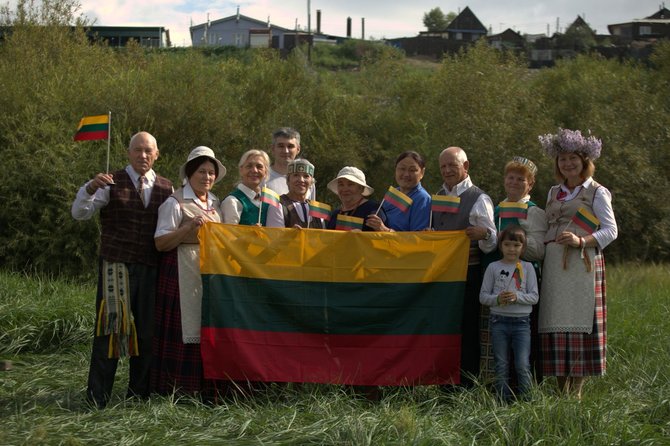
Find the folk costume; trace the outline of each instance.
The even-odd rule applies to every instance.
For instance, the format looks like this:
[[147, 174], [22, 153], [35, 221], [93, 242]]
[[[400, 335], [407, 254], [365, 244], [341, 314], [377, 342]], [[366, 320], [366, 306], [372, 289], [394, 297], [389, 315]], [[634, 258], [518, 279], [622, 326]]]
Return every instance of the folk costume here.
[[438, 195], [445, 195], [456, 196], [460, 198], [457, 213], [433, 212], [433, 229], [437, 231], [452, 230], [463, 230], [470, 226], [481, 226], [487, 228], [488, 239], [471, 241], [470, 245], [465, 293], [461, 328], [462, 332], [461, 343], [461, 384], [472, 385], [472, 377], [478, 377], [480, 366], [480, 320], [481, 306], [479, 302], [479, 296], [483, 274], [481, 265], [482, 255], [493, 251], [497, 244], [497, 239], [493, 216], [493, 205], [490, 198], [479, 188], [473, 184], [469, 176], [449, 190], [445, 184], [438, 190]]
[[261, 201], [260, 193], [257, 192], [241, 183], [239, 183], [235, 189], [224, 199], [221, 208], [224, 223], [232, 224], [251, 225], [256, 225], [259, 221], [259, 209], [261, 214], [260, 222], [262, 226], [266, 226], [268, 204]]
[[[581, 396], [582, 377], [602, 375], [606, 369], [606, 302], [604, 248], [616, 239], [618, 232], [609, 191], [589, 177], [576, 184], [572, 173], [573, 189], [567, 188], [568, 178], [561, 172], [564, 182], [551, 188], [548, 194], [546, 213], [548, 228], [545, 238], [546, 249], [541, 290], [542, 302], [539, 313], [539, 331], [541, 335], [544, 374], [567, 378], [578, 385], [577, 396]], [[600, 157], [602, 142], [593, 136], [584, 137], [579, 130], [559, 129], [557, 134], [540, 135], [539, 141], [549, 156], [554, 157], [560, 172], [562, 162], [566, 169], [575, 171], [574, 153], [579, 157], [580, 177], [593, 166], [592, 161]], [[566, 235], [578, 238], [578, 246], [557, 243], [557, 239]], [[595, 242], [596, 247], [587, 247], [586, 239], [589, 235]]]
[[[182, 241], [180, 245], [163, 256], [160, 266], [155, 315], [154, 359], [151, 377], [152, 390], [163, 395], [175, 392], [192, 395], [205, 390], [214, 390], [214, 383], [206, 382], [204, 378], [200, 347], [202, 284], [200, 273], [200, 247], [197, 235]], [[159, 209], [159, 215], [155, 238], [190, 224], [195, 217], [200, 216], [209, 222], [221, 222], [221, 216], [219, 208], [220, 202], [214, 194], [208, 192], [207, 203], [202, 203], [188, 183], [184, 187], [177, 190]]]
[[[604, 374], [606, 367], [606, 311], [605, 264], [602, 249], [616, 238], [617, 230], [611, 203], [611, 193], [605, 188], [590, 178], [571, 192], [563, 185], [553, 186], [549, 192], [546, 211], [549, 228], [546, 235], [546, 253], [543, 267], [542, 300], [539, 315], [539, 330], [542, 342], [543, 374], [555, 376], [584, 376]], [[581, 237], [589, 233], [571, 220], [581, 208], [585, 208], [600, 220], [600, 228], [592, 234], [598, 243], [598, 247], [580, 249], [567, 247], [553, 242], [560, 232], [568, 229]]]
[[129, 164], [125, 169], [113, 172], [114, 184], [98, 190], [92, 195], [87, 192], [88, 182], [79, 190], [72, 206], [72, 214], [75, 219], [82, 220], [91, 218], [96, 211], [100, 210], [102, 232], [101, 237], [99, 275], [96, 303], [96, 320], [86, 396], [88, 401], [102, 408], [106, 406], [111, 394], [119, 356], [130, 354], [130, 369], [127, 396], [138, 396], [144, 398], [149, 396], [149, 379], [152, 356], [153, 318], [158, 258], [158, 254], [153, 241], [159, 207], [173, 192], [171, 181], [157, 175], [151, 170], [141, 177]]

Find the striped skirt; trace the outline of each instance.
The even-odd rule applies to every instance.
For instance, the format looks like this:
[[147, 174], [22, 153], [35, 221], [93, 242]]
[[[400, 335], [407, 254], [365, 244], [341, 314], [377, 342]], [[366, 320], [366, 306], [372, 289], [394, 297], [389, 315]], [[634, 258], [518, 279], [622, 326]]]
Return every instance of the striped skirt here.
[[571, 376], [575, 377], [604, 375], [606, 367], [606, 297], [605, 262], [602, 254], [597, 254], [594, 259], [595, 277], [595, 308], [592, 333], [541, 333], [542, 357], [542, 371], [545, 376]]

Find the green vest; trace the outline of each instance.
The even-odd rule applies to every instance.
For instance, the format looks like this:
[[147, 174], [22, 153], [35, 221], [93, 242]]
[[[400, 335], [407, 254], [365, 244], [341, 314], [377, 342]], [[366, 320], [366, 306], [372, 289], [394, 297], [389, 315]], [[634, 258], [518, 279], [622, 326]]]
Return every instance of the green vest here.
[[[258, 222], [258, 217], [259, 209], [240, 189], [236, 188], [228, 195], [230, 195], [238, 199], [243, 205], [243, 209], [239, 224], [244, 225], [256, 225]], [[266, 226], [267, 211], [269, 205], [266, 203], [262, 203], [261, 208], [261, 225]]]

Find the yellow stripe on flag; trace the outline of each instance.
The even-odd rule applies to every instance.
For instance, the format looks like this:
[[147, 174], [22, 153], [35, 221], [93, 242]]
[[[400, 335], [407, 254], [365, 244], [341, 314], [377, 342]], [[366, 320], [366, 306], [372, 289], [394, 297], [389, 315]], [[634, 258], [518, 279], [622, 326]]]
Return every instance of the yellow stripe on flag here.
[[215, 223], [206, 223], [199, 231], [201, 249], [200, 264], [202, 274], [221, 274], [251, 278], [314, 282], [416, 283], [464, 281], [466, 277], [469, 247], [469, 241], [464, 231], [424, 232], [398, 232], [390, 233], [313, 230], [308, 231]]
[[85, 117], [81, 119], [79, 124], [78, 129], [82, 128], [85, 125], [102, 124], [106, 124], [109, 123], [109, 116], [107, 115], [97, 115], [95, 116], [91, 116]]

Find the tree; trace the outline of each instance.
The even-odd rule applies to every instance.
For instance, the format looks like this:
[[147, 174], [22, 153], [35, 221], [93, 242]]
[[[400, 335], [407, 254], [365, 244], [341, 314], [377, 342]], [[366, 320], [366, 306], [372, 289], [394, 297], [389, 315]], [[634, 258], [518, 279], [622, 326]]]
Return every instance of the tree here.
[[432, 9], [428, 12], [424, 14], [423, 22], [425, 26], [429, 32], [436, 32], [445, 30], [449, 23], [448, 19], [439, 7], [437, 7]]

